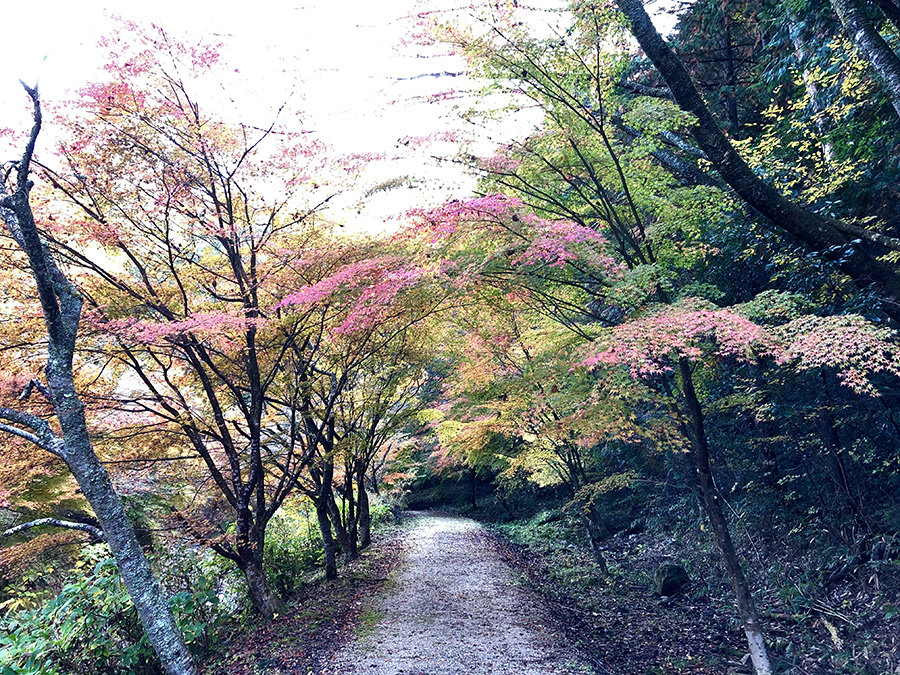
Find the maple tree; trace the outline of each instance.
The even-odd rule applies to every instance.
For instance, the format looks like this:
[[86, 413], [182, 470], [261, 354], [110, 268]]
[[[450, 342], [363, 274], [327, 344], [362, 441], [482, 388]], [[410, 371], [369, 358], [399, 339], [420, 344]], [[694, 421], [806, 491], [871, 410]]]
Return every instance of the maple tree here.
[[[116, 364], [131, 371], [137, 381], [126, 399], [126, 411], [182, 433], [184, 445], [199, 458], [234, 515], [234, 540], [205, 532], [213, 549], [238, 565], [245, 574], [256, 608], [269, 619], [277, 613], [278, 600], [268, 587], [262, 567], [265, 526], [287, 494], [282, 488], [268, 493], [262, 437], [265, 394], [279, 360], [260, 353], [271, 337], [264, 312], [274, 302], [266, 295], [267, 282], [286, 265], [275, 249], [287, 228], [310, 217], [309, 211], [281, 215], [291, 195], [281, 195], [271, 207], [246, 184], [263, 168], [251, 165], [254, 150], [273, 130], [230, 129], [204, 116], [191, 98], [178, 67], [209, 68], [216, 58], [206, 49], [186, 50], [159, 33], [142, 37], [108, 66], [115, 79], [83, 91], [87, 117], [73, 121], [68, 142], [62, 149], [68, 172], [48, 173], [55, 187], [80, 209], [80, 237], [55, 239], [71, 264], [91, 273], [86, 283], [92, 306], [89, 322]], [[302, 469], [303, 458], [287, 458], [285, 480]], [[290, 162], [297, 152], [311, 153], [312, 148], [286, 147], [280, 161]], [[85, 244], [109, 251], [102, 258], [82, 252]], [[158, 63], [161, 53], [174, 60], [171, 73]], [[303, 324], [285, 327], [289, 337], [302, 330]], [[300, 182], [303, 176], [292, 173], [285, 183]]]
[[[313, 310], [322, 312], [321, 351], [308, 361], [312, 364], [306, 374], [293, 369], [294, 382], [283, 389], [281, 402], [294, 418], [287, 434], [281, 433], [289, 444], [300, 443], [312, 457], [308, 473], [297, 484], [314, 503], [325, 549], [326, 577], [333, 578], [337, 574], [333, 533], [347, 558], [355, 557], [357, 549], [358, 506], [367, 499], [359, 495], [369, 463], [382, 443], [386, 432], [402, 419], [402, 410], [393, 410], [397, 418], [386, 419], [385, 405], [405, 404], [417, 387], [399, 389], [391, 371], [403, 362], [412, 329], [444, 306], [448, 294], [430, 283], [436, 272], [432, 265], [417, 265], [416, 258], [404, 259], [389, 250], [380, 256], [371, 246], [357, 247], [329, 276], [287, 295], [279, 304], [286, 316], [302, 316]], [[341, 514], [334, 495], [333, 483], [337, 478], [350, 511]], [[336, 475], [335, 466], [344, 457], [344, 475]], [[353, 496], [354, 482], [357, 490], [356, 501]]]
[[[620, 323], [653, 296], [667, 302], [671, 292], [663, 286], [665, 270], [691, 266], [678, 260], [684, 255], [661, 244], [670, 219], [677, 223], [680, 217], [648, 203], [655, 196], [652, 189], [637, 196], [631, 188], [631, 179], [621, 163], [621, 150], [616, 147], [606, 113], [606, 71], [613, 68], [601, 51], [600, 37], [614, 25], [602, 11], [590, 6], [579, 18], [585, 28], [585, 42], [573, 41], [571, 48], [563, 37], [562, 48], [546, 57], [540, 41], [532, 40], [514, 28], [495, 29], [489, 40], [461, 38], [460, 43], [489, 64], [489, 68], [521, 83], [523, 92], [541, 105], [546, 114], [547, 130], [536, 135], [536, 141], [520, 145], [514, 162], [489, 160], [482, 163], [489, 181], [530, 200], [537, 209], [577, 221], [559, 224], [574, 234], [579, 229], [608, 231], [626, 269], [641, 271], [643, 277], [622, 273], [606, 281], [606, 287], [628, 287], [630, 280], [638, 281], [640, 290], [617, 294], [583, 278], [576, 281], [594, 300], [570, 305], [563, 310], [577, 317], [594, 317], [583, 307], [612, 305], [613, 312], [598, 319]], [[734, 589], [757, 672], [771, 672], [760, 623], [711, 478], [709, 452], [702, 407], [688, 360], [690, 353], [677, 356], [677, 378], [664, 377], [660, 387], [688, 444], [701, 494]], [[623, 348], [622, 358], [633, 362], [657, 344], [668, 349], [662, 334], [654, 335], [633, 352]], [[673, 327], [671, 335], [689, 332], [688, 315], [677, 312], [660, 321]], [[566, 257], [557, 253], [543, 257], [552, 264], [566, 265]], [[725, 331], [749, 342], [739, 343], [742, 348], [753, 342], [740, 329]], [[651, 326], [641, 321], [624, 323], [625, 329], [645, 329]], [[560, 67], [560, 53], [571, 56], [569, 69]], [[526, 270], [524, 276], [526, 289], [532, 287]], [[572, 152], [561, 155], [555, 147], [564, 147]], [[569, 317], [566, 325], [577, 326], [577, 321]], [[544, 144], [544, 136], [560, 140]], [[586, 58], [578, 52], [579, 46], [589, 53]], [[696, 329], [707, 334], [709, 324]], [[727, 348], [719, 356], [728, 356]], [[622, 308], [625, 298], [631, 301]]]
[[[371, 484], [368, 479], [376, 458], [415, 417], [419, 410], [427, 404], [424, 394], [430, 380], [426, 367], [425, 351], [411, 329], [405, 329], [399, 339], [388, 345], [389, 349], [379, 355], [378, 365], [356, 369], [355, 378], [338, 402], [336, 415], [341, 437], [339, 448], [343, 474], [340, 489], [344, 527], [347, 532], [347, 556], [353, 556], [371, 544], [371, 513], [367, 491], [370, 484], [377, 485], [373, 477]], [[422, 328], [417, 328], [415, 332], [420, 334]]]
[[[329, 351], [339, 342], [351, 369], [371, 356], [367, 339], [387, 321], [395, 297], [423, 275], [384, 258], [363, 259], [367, 247], [335, 239], [315, 214], [327, 196], [306, 200], [322, 179], [323, 149], [303, 135], [269, 127], [229, 126], [203, 114], [189, 92], [189, 78], [214, 67], [218, 57], [211, 46], [185, 47], [158, 30], [142, 33], [130, 25], [111, 40], [110, 80], [82, 90], [82, 114], [69, 117], [67, 140], [60, 150], [66, 168], [44, 173], [72, 208], [49, 227], [56, 249], [81, 276], [91, 308], [88, 317], [94, 348], [105, 360], [115, 393], [109, 397], [131, 430], [175, 434], [174, 455], [194, 456], [192, 466], [201, 469], [194, 512], [179, 513], [182, 525], [243, 571], [256, 609], [269, 620], [278, 613], [280, 601], [267, 584], [263, 564], [266, 525], [304, 475], [319, 476], [318, 452], [329, 456], [334, 405], [350, 376], [345, 371], [335, 381], [325, 369]], [[328, 383], [317, 421], [310, 407], [321, 382]], [[325, 502], [333, 501], [329, 476], [319, 485]], [[289, 443], [281, 442], [287, 424]]]
[[144, 629], [166, 672], [173, 675], [195, 673], [193, 661], [177, 628], [170, 608], [150, 568], [107, 472], [94, 453], [88, 433], [83, 404], [75, 387], [73, 368], [76, 335], [81, 321], [83, 296], [61, 270], [47, 248], [36, 225], [29, 194], [33, 186], [30, 175], [35, 146], [43, 123], [38, 91], [25, 86], [34, 106], [34, 124], [22, 158], [13, 167], [16, 171], [15, 192], [6, 195], [6, 173], [2, 186], [2, 215], [11, 237], [27, 256], [40, 301], [47, 333], [48, 356], [44, 370], [45, 383], [36, 378], [29, 381], [20, 398], [26, 399], [36, 392], [46, 398], [59, 426], [59, 433], [44, 416], [10, 408], [0, 408], [0, 417], [5, 421], [0, 427], [5, 432], [19, 437], [62, 459], [74, 476], [99, 521], [100, 529], [51, 519], [18, 526], [14, 530], [33, 525], [48, 524], [86, 530], [107, 542], [118, 564], [120, 574], [134, 603]]

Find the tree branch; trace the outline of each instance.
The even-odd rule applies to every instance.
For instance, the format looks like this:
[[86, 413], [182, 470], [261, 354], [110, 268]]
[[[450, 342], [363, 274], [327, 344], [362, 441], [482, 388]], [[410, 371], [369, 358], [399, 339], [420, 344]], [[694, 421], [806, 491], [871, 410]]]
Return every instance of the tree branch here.
[[831, 0], [831, 4], [849, 36], [865, 57], [883, 86], [886, 93], [898, 116], [900, 116], [900, 58], [877, 30], [867, 14], [865, 5], [859, 0]]
[[835, 226], [836, 221], [805, 210], [758, 177], [740, 155], [721, 130], [696, 88], [684, 66], [657, 31], [644, 8], [642, 0], [616, 0], [617, 5], [630, 22], [632, 32], [647, 56], [654, 64], [681, 108], [695, 116], [696, 122], [691, 129], [692, 135], [725, 182], [746, 202], [760, 212], [777, 227], [787, 232], [833, 262], [861, 288], [865, 289], [874, 282], [886, 297], [882, 309], [896, 321], [900, 321], [900, 275], [897, 270], [875, 258], [875, 254], [848, 237]]
[[43, 383], [36, 379], [32, 379], [28, 383], [18, 398], [19, 401], [27, 400], [30, 396], [34, 389], [37, 389], [48, 401], [52, 403], [52, 398], [49, 389]]
[[50, 526], [81, 531], [86, 532], [97, 539], [104, 540], [103, 532], [98, 528], [88, 524], [62, 520], [54, 518], [42, 518], [25, 523], [6, 530], [1, 534], [4, 536], [11, 536], [23, 531], [29, 530], [35, 527], [46, 526]]
[[19, 425], [24, 426], [31, 430], [30, 432], [10, 425], [0, 423], [0, 430], [16, 435], [29, 441], [56, 456], [65, 459], [65, 442], [52, 429], [47, 421], [35, 415], [3, 407], [0, 407], [0, 418]]

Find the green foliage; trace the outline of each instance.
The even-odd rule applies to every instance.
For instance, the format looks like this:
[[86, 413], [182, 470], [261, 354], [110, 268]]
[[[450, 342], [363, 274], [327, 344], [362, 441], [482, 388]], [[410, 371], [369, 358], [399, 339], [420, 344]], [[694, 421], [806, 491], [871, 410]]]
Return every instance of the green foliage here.
[[508, 537], [515, 542], [527, 545], [543, 552], [553, 552], [567, 548], [570, 543], [582, 539], [580, 529], [574, 520], [558, 509], [545, 509], [528, 518], [496, 526], [501, 531]]
[[171, 593], [170, 603], [176, 623], [183, 634], [188, 648], [196, 655], [202, 656], [212, 652], [222, 644], [225, 630], [234, 613], [232, 607], [227, 606], [220, 596], [224, 594], [225, 586], [233, 583], [237, 575], [229, 565], [226, 571], [224, 562], [210, 555], [201, 555], [189, 550], [183, 557], [177, 558], [172, 557], [167, 560], [167, 565], [160, 574], [161, 582], [166, 590]]
[[41, 589], [40, 582], [54, 571], [52, 566], [48, 566], [38, 569], [28, 570], [18, 579], [3, 588], [2, 594], [6, 599], [0, 603], [0, 612], [6, 614], [28, 609], [33, 609], [41, 604], [46, 596], [46, 592]]
[[371, 520], [371, 524], [373, 529], [386, 525], [391, 524], [395, 521], [395, 512], [398, 508], [398, 505], [394, 503], [390, 495], [383, 495], [375, 496], [369, 495], [369, 507]]
[[268, 525], [265, 546], [265, 565], [268, 581], [283, 598], [295, 591], [305, 572], [322, 562], [322, 552], [321, 541], [315, 516], [308, 501], [304, 500], [293, 500], [278, 511]]
[[[131, 600], [119, 577], [117, 567], [104, 545], [86, 548], [57, 596], [36, 608], [9, 612], [0, 621], [0, 662], [5, 663], [3, 675], [53, 675], [78, 672], [87, 675], [149, 675], [161, 672], [156, 657], [143, 631]], [[196, 654], [206, 653], [216, 645], [224, 620], [216, 593], [217, 578], [215, 572], [204, 572], [196, 556], [189, 555], [181, 562], [180, 575], [190, 580], [190, 588], [175, 593], [170, 600], [176, 621], [190, 649]]]

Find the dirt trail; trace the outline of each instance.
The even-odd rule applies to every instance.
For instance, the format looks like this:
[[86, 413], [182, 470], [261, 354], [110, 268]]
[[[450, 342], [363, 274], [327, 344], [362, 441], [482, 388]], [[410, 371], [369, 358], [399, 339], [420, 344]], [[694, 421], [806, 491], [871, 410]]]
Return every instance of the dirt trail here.
[[338, 652], [327, 672], [336, 675], [587, 675], [593, 672], [566, 641], [538, 599], [515, 585], [511, 569], [500, 559], [487, 532], [472, 520], [456, 517], [427, 515], [418, 517], [403, 543], [403, 563], [385, 592], [363, 613], [355, 642]]

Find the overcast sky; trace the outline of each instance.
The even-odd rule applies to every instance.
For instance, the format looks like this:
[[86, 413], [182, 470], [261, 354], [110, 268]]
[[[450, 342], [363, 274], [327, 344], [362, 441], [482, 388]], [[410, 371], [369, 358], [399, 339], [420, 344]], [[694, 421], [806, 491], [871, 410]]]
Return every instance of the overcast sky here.
[[[114, 26], [111, 15], [160, 26], [176, 37], [222, 41], [226, 62], [240, 70], [240, 91], [234, 97], [248, 107], [239, 115], [264, 115], [290, 93], [303, 114], [304, 124], [338, 152], [399, 152], [395, 141], [405, 136], [418, 136], [459, 127], [457, 101], [427, 102], [430, 94], [466, 87], [461, 78], [435, 74], [461, 72], [463, 63], [434, 49], [402, 45], [411, 27], [408, 15], [422, 7], [420, 0], [255, 0], [228, 8], [227, 4], [193, 0], [147, 0], [140, 2], [116, 0], [7, 0], [3, 13], [5, 57], [0, 62], [0, 127], [29, 128], [27, 100], [18, 82], [20, 78], [30, 84], [39, 80], [43, 99], [56, 100], [94, 78], [103, 58], [96, 42]], [[429, 178], [417, 191], [423, 200], [432, 201], [464, 196], [474, 183], [447, 162], [440, 167], [424, 167], [428, 153], [424, 152], [372, 167], [363, 180], [371, 185], [394, 176], [409, 175]], [[397, 209], [399, 195], [377, 197], [359, 211], [359, 194], [346, 196], [333, 218], [362, 220], [367, 228], [374, 229], [390, 211]], [[525, 134], [534, 120], [513, 121], [508, 133]], [[427, 0], [430, 6], [442, 0]]]

